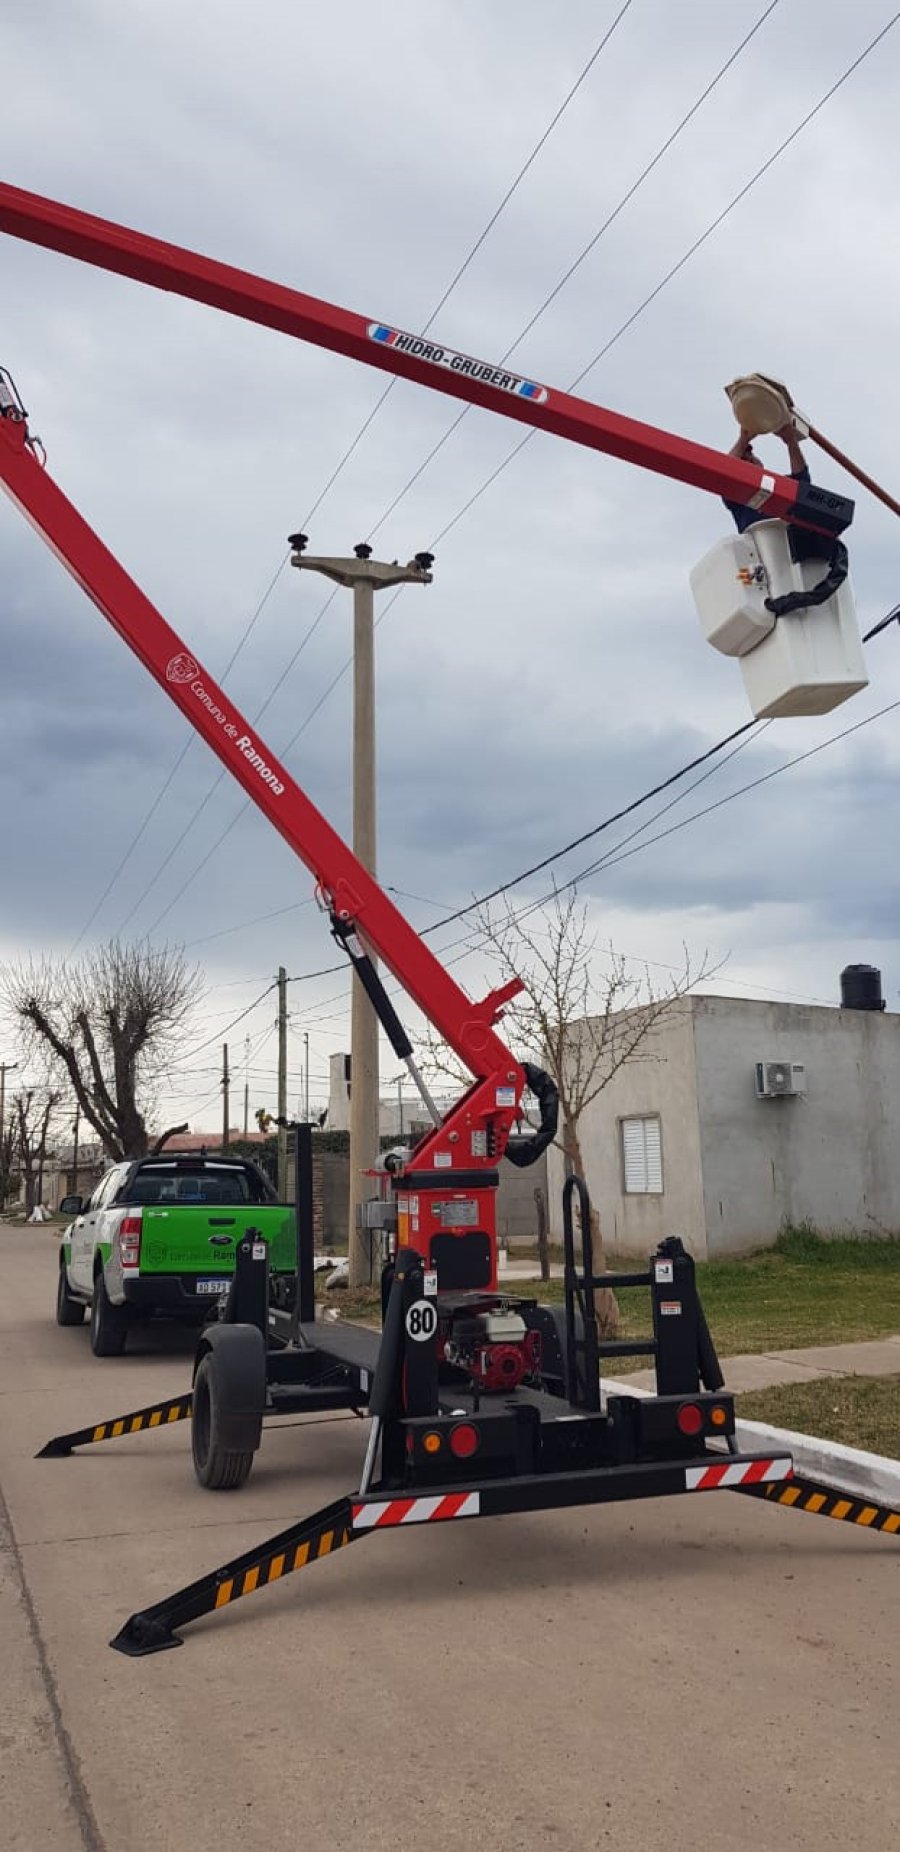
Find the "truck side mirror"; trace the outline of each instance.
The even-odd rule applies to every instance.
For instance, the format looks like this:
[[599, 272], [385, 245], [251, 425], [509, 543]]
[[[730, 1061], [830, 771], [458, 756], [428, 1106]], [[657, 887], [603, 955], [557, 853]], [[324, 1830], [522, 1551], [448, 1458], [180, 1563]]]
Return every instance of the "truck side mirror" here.
[[65, 1195], [60, 1204], [59, 1212], [66, 1215], [71, 1216], [81, 1214], [83, 1207], [83, 1201], [81, 1196], [77, 1194]]

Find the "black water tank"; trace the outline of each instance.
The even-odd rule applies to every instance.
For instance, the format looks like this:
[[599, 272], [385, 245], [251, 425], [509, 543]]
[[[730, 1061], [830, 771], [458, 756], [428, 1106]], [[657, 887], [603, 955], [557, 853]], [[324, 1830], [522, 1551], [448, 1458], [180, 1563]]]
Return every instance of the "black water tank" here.
[[879, 969], [867, 964], [853, 964], [844, 968], [840, 976], [841, 1008], [868, 1011], [884, 1011], [886, 1006], [882, 993], [882, 977]]

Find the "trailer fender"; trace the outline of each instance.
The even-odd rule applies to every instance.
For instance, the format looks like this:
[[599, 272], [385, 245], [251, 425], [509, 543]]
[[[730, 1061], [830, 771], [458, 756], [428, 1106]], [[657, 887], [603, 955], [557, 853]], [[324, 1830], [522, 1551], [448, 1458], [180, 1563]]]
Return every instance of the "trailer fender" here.
[[266, 1347], [261, 1333], [255, 1325], [222, 1325], [207, 1326], [200, 1338], [194, 1360], [193, 1381], [204, 1357], [211, 1357], [216, 1387], [216, 1412], [219, 1443], [231, 1451], [255, 1452], [260, 1445], [266, 1401]]

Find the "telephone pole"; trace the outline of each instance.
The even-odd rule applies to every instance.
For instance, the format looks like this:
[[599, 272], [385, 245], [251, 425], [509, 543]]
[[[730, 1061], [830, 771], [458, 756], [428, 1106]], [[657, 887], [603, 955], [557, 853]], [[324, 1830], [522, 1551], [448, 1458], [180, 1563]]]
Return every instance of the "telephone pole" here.
[[229, 1108], [229, 1084], [230, 1078], [229, 1071], [228, 1044], [224, 1043], [223, 1049], [222, 1091], [223, 1097], [223, 1125], [222, 1148], [223, 1152], [227, 1151], [229, 1147], [230, 1115]]
[[[376, 875], [375, 693], [374, 674], [374, 592], [405, 583], [430, 584], [433, 556], [422, 552], [404, 566], [372, 560], [372, 548], [364, 542], [355, 547], [353, 559], [305, 555], [306, 535], [290, 535], [293, 567], [314, 571], [353, 591], [354, 623], [353, 780], [353, 851], [370, 875]], [[368, 1283], [370, 1272], [370, 1243], [361, 1222], [361, 1206], [373, 1192], [364, 1173], [376, 1163], [379, 1153], [378, 1018], [356, 974], [352, 978], [351, 1013], [350, 1191], [348, 1239], [350, 1287]]]
[[287, 1051], [287, 975], [285, 967], [280, 966], [278, 972], [278, 1084], [277, 1101], [278, 1133], [277, 1156], [277, 1184], [279, 1200], [284, 1203], [287, 1199]]
[[308, 1124], [310, 1111], [309, 1062], [309, 1033], [304, 1031], [304, 1048], [305, 1052], [304, 1065], [304, 1122]]

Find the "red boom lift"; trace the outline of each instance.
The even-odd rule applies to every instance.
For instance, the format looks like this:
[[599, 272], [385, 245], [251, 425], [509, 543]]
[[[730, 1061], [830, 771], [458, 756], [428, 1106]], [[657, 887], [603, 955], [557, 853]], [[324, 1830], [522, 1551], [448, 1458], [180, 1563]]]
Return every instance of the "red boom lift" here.
[[[327, 1407], [367, 1409], [373, 1420], [358, 1491], [127, 1622], [113, 1644], [134, 1655], [179, 1643], [173, 1629], [371, 1531], [401, 1524], [728, 1487], [897, 1532], [900, 1515], [795, 1478], [791, 1458], [737, 1454], [733, 1412], [697, 1298], [692, 1261], [676, 1239], [663, 1243], [645, 1272], [594, 1276], [586, 1189], [570, 1178], [565, 1195], [566, 1303], [564, 1312], [498, 1292], [494, 1206], [500, 1159], [530, 1163], [555, 1135], [557, 1103], [549, 1077], [514, 1058], [495, 1028], [516, 981], [473, 1004], [53, 481], [9, 375], [0, 376], [0, 478], [9, 494], [109, 621], [313, 874], [331, 927], [372, 998], [397, 1055], [412, 1064], [412, 1048], [369, 955], [375, 953], [469, 1069], [472, 1084], [395, 1169], [396, 1244], [384, 1284], [383, 1333], [315, 1324], [309, 1213], [298, 1214], [298, 1264], [285, 1343], [268, 1342], [280, 1311], [261, 1243], [244, 1242], [223, 1316], [199, 1340], [192, 1394], [54, 1440], [44, 1451], [55, 1454], [192, 1414], [194, 1461], [201, 1483], [228, 1490], [245, 1480], [266, 1414]], [[456, 351], [38, 196], [0, 184], [0, 230], [326, 347], [550, 432], [828, 535], [838, 535], [852, 519], [852, 502], [642, 424]], [[651, 1291], [655, 1337], [640, 1345], [598, 1344], [592, 1296], [604, 1284], [645, 1284]], [[601, 1407], [599, 1358], [622, 1349], [654, 1355], [659, 1394], [645, 1401], [610, 1394]], [[513, 1134], [526, 1087], [538, 1098], [542, 1123], [531, 1139]], [[298, 1128], [298, 1190], [308, 1176], [308, 1128]], [[582, 1266], [576, 1264], [572, 1207], [576, 1195], [581, 1208]]]

